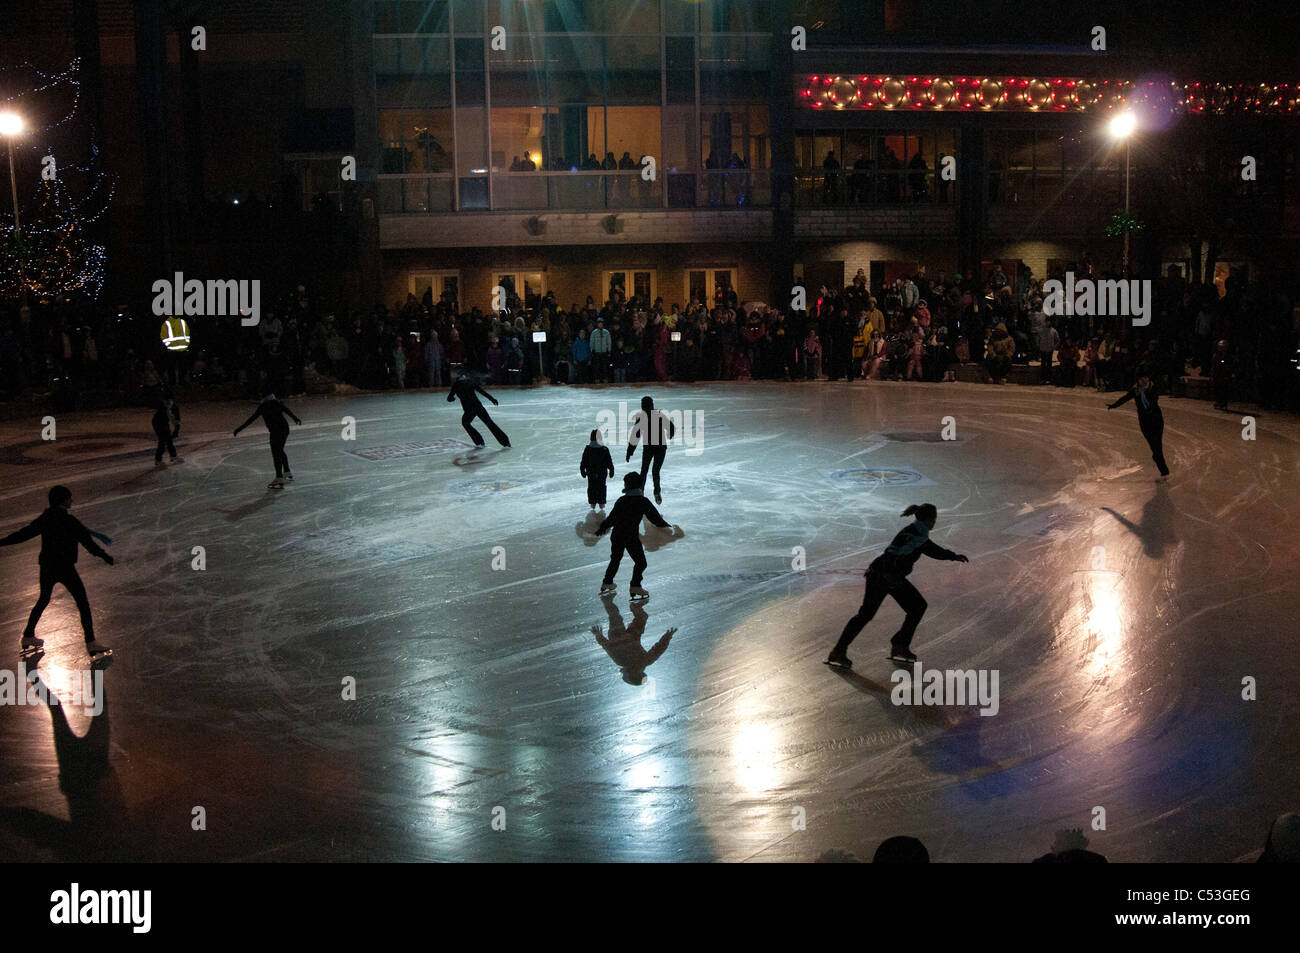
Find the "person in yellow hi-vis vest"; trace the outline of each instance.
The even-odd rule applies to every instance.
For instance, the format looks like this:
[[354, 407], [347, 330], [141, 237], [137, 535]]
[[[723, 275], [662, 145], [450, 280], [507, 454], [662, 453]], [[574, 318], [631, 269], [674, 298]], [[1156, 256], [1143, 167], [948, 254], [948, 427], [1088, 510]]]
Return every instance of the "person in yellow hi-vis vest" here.
[[858, 330], [852, 341], [851, 352], [852, 358], [848, 375], [850, 381], [856, 378], [859, 374], [866, 376], [863, 367], [863, 363], [867, 347], [867, 337], [871, 329], [870, 323], [864, 323]]
[[189, 349], [191, 337], [189, 325], [183, 318], [169, 317], [163, 322], [160, 332], [160, 337], [165, 348], [169, 351], [184, 351]]

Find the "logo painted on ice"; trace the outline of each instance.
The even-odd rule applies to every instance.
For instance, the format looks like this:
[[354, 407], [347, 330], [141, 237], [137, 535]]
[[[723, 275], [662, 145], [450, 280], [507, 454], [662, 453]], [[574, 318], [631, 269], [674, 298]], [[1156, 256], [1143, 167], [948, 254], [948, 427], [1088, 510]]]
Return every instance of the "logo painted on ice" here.
[[151, 285], [155, 296], [152, 309], [156, 316], [240, 316], [242, 326], [254, 326], [260, 323], [260, 280], [212, 280], [184, 279], [183, 273], [175, 272], [174, 280], [158, 279]]
[[[617, 412], [606, 410], [599, 411], [596, 416], [596, 426], [605, 442], [609, 443], [612, 436], [615, 445], [628, 445], [634, 430], [638, 431], [639, 445], [647, 443], [686, 446], [686, 456], [697, 456], [703, 452], [703, 411], [655, 410], [651, 414], [647, 433], [639, 433], [639, 422], [643, 411], [629, 412], [627, 401], [620, 401]], [[666, 427], [665, 420], [673, 424], [674, 436], [670, 439], [663, 440], [662, 428]]]
[[1076, 280], [1072, 271], [1066, 273], [1064, 284], [1059, 279], [1051, 279], [1043, 283], [1043, 290], [1046, 295], [1043, 305], [1044, 313], [1050, 316], [1118, 316], [1133, 317], [1132, 326], [1139, 327], [1150, 324], [1153, 304], [1152, 282], [1148, 280], [1097, 280], [1085, 278]]
[[930, 486], [935, 484], [918, 471], [905, 467], [879, 467], [862, 469], [846, 469], [830, 471], [826, 475], [831, 482], [846, 488], [916, 486]]

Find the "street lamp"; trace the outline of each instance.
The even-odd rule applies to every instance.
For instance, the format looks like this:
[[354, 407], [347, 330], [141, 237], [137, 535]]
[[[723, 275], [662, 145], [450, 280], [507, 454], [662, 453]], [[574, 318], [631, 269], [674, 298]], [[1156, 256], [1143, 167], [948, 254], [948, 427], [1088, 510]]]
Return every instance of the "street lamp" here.
[[[16, 247], [21, 237], [18, 197], [13, 157], [13, 140], [22, 132], [24, 125], [22, 117], [12, 112], [0, 113], [0, 135], [7, 139], [9, 165], [15, 226], [14, 237]], [[24, 308], [27, 304], [27, 291], [21, 252], [16, 248], [15, 252], [18, 257], [20, 284], [23, 288], [23, 298]]]
[[1129, 229], [1127, 225], [1130, 209], [1130, 146], [1131, 136], [1136, 128], [1136, 116], [1130, 112], [1121, 112], [1110, 121], [1110, 133], [1112, 137], [1123, 141], [1125, 148], [1125, 189], [1124, 187], [1126, 224], [1123, 237], [1123, 274], [1127, 279], [1129, 268]]

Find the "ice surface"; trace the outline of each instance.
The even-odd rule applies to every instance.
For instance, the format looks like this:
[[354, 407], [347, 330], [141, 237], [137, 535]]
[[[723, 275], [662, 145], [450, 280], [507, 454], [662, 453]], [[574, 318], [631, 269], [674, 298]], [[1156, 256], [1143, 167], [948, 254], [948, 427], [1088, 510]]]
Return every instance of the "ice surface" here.
[[[102, 857], [154, 859], [809, 860], [834, 847], [867, 856], [892, 834], [920, 836], [936, 861], [1027, 860], [1047, 852], [1058, 829], [1079, 826], [1111, 860], [1234, 860], [1258, 850], [1273, 816], [1300, 806], [1297, 502], [1300, 427], [1292, 417], [1260, 416], [1258, 441], [1242, 441], [1240, 419], [1191, 401], [1163, 400], [1172, 481], [1158, 484], [1133, 414], [1092, 391], [878, 383], [502, 389], [491, 412], [515, 446], [474, 453], [442, 391], [287, 401], [304, 421], [286, 448], [297, 481], [275, 494], [265, 431], [229, 436], [250, 405], [186, 405], [179, 466], [154, 471], [148, 410], [60, 416], [57, 442], [41, 443], [39, 418], [0, 426], [0, 533], [38, 515], [50, 484], [72, 486], [75, 516], [114, 539], [115, 568], [81, 556], [99, 637], [116, 648], [104, 715], [24, 706], [0, 708], [0, 859]], [[612, 604], [596, 596], [610, 543], [594, 539], [578, 459], [599, 413], [637, 407], [642, 392], [702, 423], [702, 453], [669, 448], [661, 512], [686, 535], [647, 534], [649, 603], [630, 609], [626, 558]], [[1000, 708], [893, 706], [886, 644], [902, 616], [890, 600], [851, 648], [853, 674], [820, 664], [862, 596], [861, 572], [901, 526], [903, 506], [927, 500], [940, 507], [934, 540], [971, 557], [969, 565], [922, 560], [911, 577], [930, 604], [913, 646], [928, 667], [999, 671]], [[75, 607], [60, 588], [39, 629], [50, 651], [39, 667], [53, 691], [67, 693], [85, 665]], [[17, 641], [36, 592], [36, 542], [0, 550], [0, 609], [17, 668]], [[617, 445], [610, 504], [628, 467]], [[676, 628], [636, 686], [646, 654]], [[1258, 679], [1258, 701], [1242, 701], [1244, 677]], [[356, 417], [357, 440], [342, 441], [344, 416]], [[205, 547], [207, 570], [191, 569], [193, 547]], [[1095, 807], [1106, 809], [1106, 831], [1090, 830]], [[206, 809], [207, 831], [191, 830], [195, 807]], [[342, 700], [344, 678], [356, 678], [357, 700]], [[959, 440], [936, 437], [951, 414]]]

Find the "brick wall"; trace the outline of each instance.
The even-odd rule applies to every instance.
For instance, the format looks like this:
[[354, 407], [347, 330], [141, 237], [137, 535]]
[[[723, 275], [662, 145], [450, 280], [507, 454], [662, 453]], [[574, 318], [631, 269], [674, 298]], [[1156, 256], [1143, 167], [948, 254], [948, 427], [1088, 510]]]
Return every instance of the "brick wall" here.
[[955, 272], [957, 253], [955, 240], [951, 237], [925, 240], [866, 241], [811, 243], [802, 246], [796, 258], [802, 263], [843, 260], [844, 264], [843, 282], [850, 283], [859, 268], [870, 277], [872, 261], [916, 261], [927, 268], [927, 273], [936, 277], [941, 270], [950, 276]]
[[899, 205], [867, 208], [817, 208], [801, 210], [795, 216], [795, 238], [802, 240], [830, 240], [859, 237], [875, 240], [894, 238], [907, 238], [912, 239], [935, 234], [956, 235], [956, 212], [951, 206], [917, 206]]
[[390, 249], [384, 253], [383, 301], [389, 305], [406, 298], [412, 271], [459, 271], [463, 307], [488, 308], [496, 274], [503, 272], [544, 271], [546, 288], [553, 290], [563, 307], [584, 303], [588, 294], [602, 303], [607, 293], [604, 272], [608, 270], [652, 269], [656, 276], [656, 292], [669, 308], [674, 302], [686, 306], [686, 271], [690, 269], [731, 268], [736, 270], [736, 285], [743, 301], [768, 300], [769, 271], [767, 251], [730, 242], [622, 245], [613, 243], [561, 246], [464, 247], [417, 249]]
[[[380, 244], [383, 249], [457, 247], [666, 244], [688, 242], [764, 242], [772, 239], [772, 218], [769, 210], [694, 211], [644, 211], [573, 213], [567, 212], [455, 213], [439, 215], [384, 215], [380, 217]], [[527, 226], [534, 217], [543, 227], [537, 235]], [[614, 215], [616, 231], [608, 231], [605, 224]]]

